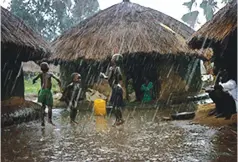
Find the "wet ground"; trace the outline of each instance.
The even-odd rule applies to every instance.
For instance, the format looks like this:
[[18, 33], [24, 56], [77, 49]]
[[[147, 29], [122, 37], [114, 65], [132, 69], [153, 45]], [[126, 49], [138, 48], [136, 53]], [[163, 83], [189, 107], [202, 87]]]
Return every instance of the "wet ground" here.
[[62, 161], [64, 162], [69, 161], [150, 161], [175, 162], [179, 161], [184, 162], [191, 162], [224, 161], [235, 162], [237, 157], [237, 148], [236, 135], [227, 129], [212, 128], [193, 124], [189, 121], [162, 121], [161, 118], [164, 114], [164, 112], [153, 110], [143, 110], [131, 111], [125, 110], [124, 115], [126, 122], [124, 125], [117, 127], [112, 127], [114, 117], [94, 117], [90, 111], [81, 111], [77, 117], [78, 125], [72, 125], [69, 123], [68, 112], [62, 109], [53, 109], [54, 116], [53, 120], [56, 126], [53, 126], [47, 123], [44, 128], [40, 126], [40, 122], [36, 121], [13, 126], [2, 129], [1, 134], [2, 138], [1, 143], [2, 148], [1, 156], [2, 162], [12, 161], [33, 162], [44, 162], [53, 161], [57, 162]]

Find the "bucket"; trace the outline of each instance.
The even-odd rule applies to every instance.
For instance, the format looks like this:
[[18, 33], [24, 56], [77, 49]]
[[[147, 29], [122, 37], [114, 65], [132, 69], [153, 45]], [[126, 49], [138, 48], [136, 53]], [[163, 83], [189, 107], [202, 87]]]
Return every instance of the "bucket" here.
[[96, 99], [94, 102], [94, 115], [99, 116], [105, 116], [106, 114], [106, 101], [101, 99]]

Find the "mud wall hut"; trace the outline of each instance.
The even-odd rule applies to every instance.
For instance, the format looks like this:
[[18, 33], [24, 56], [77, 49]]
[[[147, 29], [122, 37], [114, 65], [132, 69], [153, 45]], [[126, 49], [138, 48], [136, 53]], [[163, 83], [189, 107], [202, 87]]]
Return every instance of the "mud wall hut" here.
[[203, 25], [198, 31], [193, 34], [188, 43], [190, 47], [195, 49], [206, 48], [212, 48], [214, 57], [213, 58], [215, 67], [218, 69], [223, 69], [223, 68], [227, 69], [233, 79], [237, 79], [237, 0], [233, 0], [217, 12], [212, 19]]
[[200, 88], [200, 69], [196, 51], [190, 50], [185, 41], [194, 32], [191, 28], [167, 15], [153, 9], [144, 7], [128, 1], [123, 2], [112, 6], [99, 12], [93, 16], [83, 21], [54, 40], [51, 46], [53, 54], [51, 60], [57, 61], [61, 63], [61, 69], [62, 79], [65, 81], [72, 72], [77, 71], [81, 73], [85, 85], [89, 85], [98, 81], [98, 76], [100, 71], [105, 71], [108, 67], [110, 57], [116, 52], [124, 55], [123, 68], [123, 72], [125, 75], [125, 84], [126, 88], [129, 79], [133, 79], [133, 86], [136, 92], [137, 99], [140, 100], [142, 96], [140, 88], [143, 83], [143, 78], [147, 77], [154, 82], [155, 88], [154, 87], [155, 98], [163, 98], [167, 99], [171, 93], [186, 92], [191, 90], [196, 91]]
[[6, 100], [14, 96], [20, 97], [24, 98], [24, 79], [22, 66], [22, 62], [32, 60], [39, 60], [49, 56], [49, 49], [47, 43], [37, 34], [30, 28], [26, 26], [22, 20], [16, 16], [12, 14], [7, 10], [1, 6], [1, 79], [2, 77], [1, 84], [1, 100]]

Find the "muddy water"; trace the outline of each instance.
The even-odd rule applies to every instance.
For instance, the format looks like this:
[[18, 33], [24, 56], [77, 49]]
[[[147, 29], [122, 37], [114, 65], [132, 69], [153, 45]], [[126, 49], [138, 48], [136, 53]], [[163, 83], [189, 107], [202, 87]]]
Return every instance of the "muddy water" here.
[[175, 162], [179, 161], [183, 162], [230, 161], [228, 162], [236, 161], [237, 155], [236, 156], [237, 149], [236, 136], [228, 131], [221, 131], [216, 128], [211, 128], [199, 125], [194, 125], [187, 121], [162, 121], [161, 118], [163, 112], [152, 110], [124, 111], [124, 116], [127, 122], [122, 126], [116, 127], [112, 127], [114, 117], [95, 117], [89, 112], [81, 112], [77, 117], [78, 125], [72, 125], [69, 123], [68, 112], [61, 109], [55, 109], [53, 112], [54, 116], [53, 120], [57, 126], [47, 125], [42, 129], [39, 121], [35, 121], [5, 128], [1, 132], [2, 139], [1, 144], [1, 158], [3, 162], [11, 161], [33, 162], [64, 161], [62, 162], [71, 161], [152, 161]]

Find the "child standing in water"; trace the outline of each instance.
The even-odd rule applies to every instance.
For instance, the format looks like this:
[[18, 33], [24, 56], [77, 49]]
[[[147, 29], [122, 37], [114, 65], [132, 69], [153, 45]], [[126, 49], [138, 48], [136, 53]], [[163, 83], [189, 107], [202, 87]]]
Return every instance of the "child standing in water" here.
[[78, 124], [77, 123], [75, 120], [77, 113], [77, 105], [79, 100], [82, 100], [82, 98], [80, 98], [81, 92], [81, 75], [78, 73], [73, 73], [71, 76], [71, 82], [65, 89], [62, 96], [61, 101], [65, 101], [68, 106], [70, 109], [70, 122]]
[[124, 121], [122, 115], [122, 110], [121, 110], [124, 105], [123, 98], [123, 91], [122, 87], [120, 83], [122, 80], [122, 75], [121, 70], [118, 64], [118, 57], [122, 58], [122, 55], [114, 54], [111, 60], [111, 65], [109, 69], [108, 75], [103, 74], [105, 73], [100, 73], [100, 76], [104, 78], [105, 79], [107, 79], [112, 90], [110, 101], [109, 101], [113, 108], [116, 119], [114, 126], [115, 125], [119, 125], [124, 123]]
[[44, 117], [46, 105], [48, 106], [48, 122], [53, 125], [54, 125], [52, 121], [52, 112], [53, 100], [53, 96], [51, 91], [52, 85], [51, 78], [54, 78], [58, 83], [61, 90], [61, 83], [59, 79], [51, 73], [47, 71], [49, 71], [49, 67], [48, 63], [44, 62], [43, 61], [40, 65], [42, 73], [40, 73], [37, 77], [33, 79], [33, 84], [35, 84], [36, 80], [40, 78], [41, 80], [41, 88], [38, 94], [38, 102], [42, 103], [41, 116], [42, 123], [40, 124], [43, 126], [45, 125], [44, 121]]

